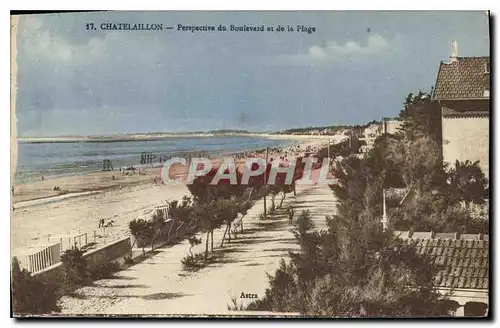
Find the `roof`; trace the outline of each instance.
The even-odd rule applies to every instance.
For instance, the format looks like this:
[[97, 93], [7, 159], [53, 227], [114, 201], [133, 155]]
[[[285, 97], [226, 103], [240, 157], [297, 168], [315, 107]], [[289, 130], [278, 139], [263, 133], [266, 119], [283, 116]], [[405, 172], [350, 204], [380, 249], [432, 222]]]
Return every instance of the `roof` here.
[[485, 97], [484, 93], [485, 89], [489, 89], [489, 77], [490, 57], [455, 57], [457, 58], [449, 62], [441, 62], [437, 77], [433, 98], [437, 100], [478, 99], [489, 99], [489, 95]]
[[395, 235], [403, 239], [415, 242], [418, 254], [427, 254], [441, 269], [435, 278], [435, 282], [438, 287], [450, 288], [473, 289], [489, 289], [489, 236], [480, 234], [437, 233], [428, 232], [394, 231]]
[[442, 116], [445, 118], [451, 118], [478, 117], [488, 117], [488, 119], [490, 115], [489, 111], [485, 111], [480, 108], [479, 109], [471, 108], [470, 110], [464, 111], [459, 111], [449, 108], [445, 106], [442, 106]]

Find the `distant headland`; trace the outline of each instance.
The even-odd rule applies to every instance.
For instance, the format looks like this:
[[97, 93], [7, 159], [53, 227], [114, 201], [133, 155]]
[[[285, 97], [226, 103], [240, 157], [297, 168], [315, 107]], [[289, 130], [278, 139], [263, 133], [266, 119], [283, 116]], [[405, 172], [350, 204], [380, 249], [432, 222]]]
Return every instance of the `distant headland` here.
[[207, 131], [183, 132], [159, 132], [122, 134], [108, 135], [76, 136], [74, 135], [46, 137], [18, 137], [17, 140], [24, 143], [37, 143], [92, 142], [115, 142], [138, 141], [146, 141], [163, 140], [171, 138], [193, 138], [235, 136], [280, 139], [286, 138], [287, 139], [313, 139], [340, 134], [344, 131], [353, 128], [358, 128], [362, 126], [355, 126], [340, 125], [336, 126], [310, 127], [290, 129], [273, 132], [251, 132], [246, 130], [228, 129], [223, 129]]

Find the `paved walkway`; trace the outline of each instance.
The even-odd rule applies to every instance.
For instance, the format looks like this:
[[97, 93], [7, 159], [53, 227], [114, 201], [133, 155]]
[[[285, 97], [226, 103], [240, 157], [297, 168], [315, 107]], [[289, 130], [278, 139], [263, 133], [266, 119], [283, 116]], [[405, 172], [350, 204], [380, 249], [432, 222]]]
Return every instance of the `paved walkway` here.
[[[293, 204], [296, 217], [303, 210], [309, 209], [318, 228], [326, 227], [324, 216], [333, 214], [336, 202], [333, 193], [327, 185], [298, 187], [296, 198], [290, 193], [275, 219], [259, 220], [258, 216], [263, 210], [263, 200], [257, 202], [244, 219], [244, 232], [223, 247], [219, 248], [223, 233], [223, 228], [214, 232], [214, 251], [221, 252], [225, 255], [220, 263], [213, 264], [195, 273], [188, 273], [182, 270], [181, 259], [188, 254], [189, 245], [187, 241], [176, 245], [158, 249], [155, 255], [119, 273], [112, 279], [105, 279], [95, 282], [95, 286], [80, 288], [73, 297], [65, 296], [62, 300], [63, 314], [147, 314], [151, 315], [186, 314], [218, 314], [231, 313], [228, 309], [228, 305], [232, 304], [232, 298], [236, 299], [238, 304], [247, 305], [252, 299], [240, 298], [241, 293], [256, 294], [260, 299], [268, 286], [268, 279], [266, 273], [272, 274], [278, 267], [281, 258], [288, 258], [288, 250], [297, 250], [298, 246], [290, 230], [285, 210], [289, 204]], [[204, 243], [193, 248], [193, 253], [201, 253], [204, 249]]]

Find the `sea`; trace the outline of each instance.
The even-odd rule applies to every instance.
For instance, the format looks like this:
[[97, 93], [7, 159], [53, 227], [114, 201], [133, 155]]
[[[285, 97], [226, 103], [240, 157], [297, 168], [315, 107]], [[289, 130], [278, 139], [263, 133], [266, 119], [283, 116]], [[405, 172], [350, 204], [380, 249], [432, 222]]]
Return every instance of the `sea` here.
[[64, 142], [35, 142], [19, 141], [17, 164], [15, 179], [16, 184], [27, 183], [45, 178], [51, 178], [99, 171], [103, 170], [103, 160], [109, 159], [115, 171], [131, 165], [140, 167], [142, 153], [152, 153], [155, 157], [152, 165], [162, 165], [158, 162], [161, 155], [170, 156], [201, 155], [205, 157], [222, 156], [257, 149], [290, 146], [297, 143], [297, 140], [283, 139], [275, 139], [241, 136], [214, 136], [212, 137], [175, 137], [159, 140], [133, 141], [92, 141]]

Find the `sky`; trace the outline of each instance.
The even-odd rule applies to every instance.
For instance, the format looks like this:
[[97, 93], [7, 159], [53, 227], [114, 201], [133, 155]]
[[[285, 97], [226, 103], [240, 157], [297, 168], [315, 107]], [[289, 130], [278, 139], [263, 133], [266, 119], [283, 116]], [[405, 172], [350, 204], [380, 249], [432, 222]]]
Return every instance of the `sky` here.
[[[352, 12], [312, 11], [308, 12], [105, 12], [26, 15], [19, 18], [17, 39], [17, 135], [21, 137], [39, 137], [73, 135], [104, 135], [130, 133], [206, 131], [217, 129], [243, 129], [256, 132], [282, 130], [286, 128], [343, 124], [362, 124], [368, 121], [397, 116], [405, 98], [410, 92], [427, 91], [434, 85], [440, 61], [447, 61], [451, 53], [451, 39], [457, 40], [459, 56], [489, 56], [489, 37], [487, 16], [484, 11], [466, 12]], [[210, 32], [177, 30], [178, 25], [226, 25], [265, 26], [265, 32]], [[171, 30], [155, 31], [113, 31], [101, 29], [101, 23], [160, 24], [175, 27]], [[288, 25], [294, 28], [298, 25], [316, 28], [314, 33], [288, 31]], [[94, 23], [95, 30], [87, 30], [87, 23]], [[284, 26], [285, 31], [275, 31], [278, 25]]]

